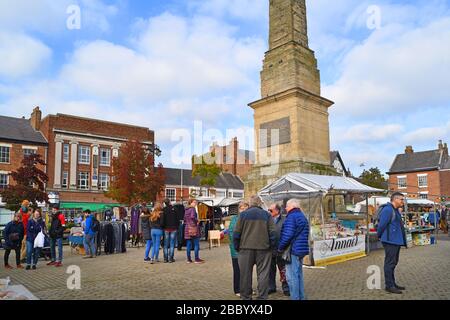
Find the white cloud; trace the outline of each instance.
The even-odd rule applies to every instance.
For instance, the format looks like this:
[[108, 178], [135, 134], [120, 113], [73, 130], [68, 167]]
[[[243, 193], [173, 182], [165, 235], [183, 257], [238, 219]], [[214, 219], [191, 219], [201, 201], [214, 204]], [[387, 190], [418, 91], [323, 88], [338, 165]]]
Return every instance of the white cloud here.
[[82, 23], [82, 28], [93, 29], [103, 32], [108, 31], [110, 27], [109, 19], [118, 13], [118, 7], [114, 5], [107, 5], [101, 0], [31, 0], [2, 0], [0, 3], [0, 28], [4, 30], [23, 31], [21, 32], [35, 31], [48, 34], [60, 33], [66, 30], [66, 21], [70, 15], [67, 12], [67, 8], [71, 5], [77, 5], [80, 7]]
[[11, 80], [20, 77], [32, 74], [45, 66], [51, 57], [52, 51], [45, 44], [38, 40], [21, 33], [8, 33], [0, 31], [0, 79], [4, 78]]
[[347, 55], [343, 63], [343, 74], [337, 82], [324, 88], [324, 95], [332, 99], [337, 103], [333, 111], [340, 115], [348, 114], [356, 116], [379, 115], [394, 110], [398, 112], [412, 112], [420, 108], [437, 106], [450, 100], [450, 78], [447, 71], [450, 69], [450, 18], [443, 18], [424, 27], [413, 29], [393, 25], [385, 27], [373, 33], [363, 44], [356, 47]]
[[429, 142], [432, 141], [433, 143], [439, 140], [446, 139], [450, 138], [450, 121], [446, 124], [440, 126], [419, 128], [419, 129], [409, 132], [403, 136], [404, 143], [413, 145], [419, 143]]
[[268, 1], [260, 0], [207, 0], [209, 1], [201, 0], [192, 0], [189, 4], [190, 7], [200, 14], [211, 15], [218, 17], [228, 16], [248, 21], [251, 20], [259, 20], [268, 17]]
[[335, 129], [332, 138], [334, 143], [338, 143], [367, 142], [382, 142], [392, 137], [400, 134], [404, 130], [403, 126], [396, 124], [379, 125], [375, 124], [366, 123], [364, 124], [358, 124], [348, 128], [339, 127]]
[[252, 75], [259, 70], [260, 63], [264, 45], [260, 39], [235, 39], [230, 29], [214, 20], [206, 18], [195, 18], [191, 20], [166, 13], [138, 24], [144, 28], [132, 41], [132, 48], [103, 41], [97, 41], [81, 45], [75, 52], [71, 60], [64, 66], [61, 76], [62, 81], [66, 81], [72, 86], [86, 93], [107, 99], [120, 99], [127, 104], [153, 103], [176, 97], [193, 97], [219, 95], [233, 89], [241, 89], [254, 85]]

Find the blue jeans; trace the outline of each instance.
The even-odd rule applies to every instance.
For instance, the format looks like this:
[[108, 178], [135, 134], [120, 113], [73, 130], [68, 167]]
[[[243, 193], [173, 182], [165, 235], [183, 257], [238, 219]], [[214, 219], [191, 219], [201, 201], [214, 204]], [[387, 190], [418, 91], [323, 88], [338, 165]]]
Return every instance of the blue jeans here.
[[174, 257], [174, 254], [175, 244], [177, 236], [177, 231], [170, 232], [165, 230], [164, 235], [164, 259], [166, 260], [170, 259], [171, 261]]
[[34, 248], [34, 243], [27, 241], [26, 244], [26, 262], [28, 266], [32, 265], [36, 266], [40, 255], [41, 249], [42, 248]]
[[291, 300], [306, 300], [305, 292], [304, 287], [303, 268], [303, 257], [299, 257], [292, 254], [292, 261], [290, 264], [286, 264], [286, 275], [290, 291]]
[[159, 253], [161, 241], [161, 238], [163, 234], [163, 230], [159, 229], [152, 229], [151, 232], [152, 239], [153, 245], [151, 255], [151, 259], [156, 260], [160, 259], [159, 258]]
[[152, 240], [150, 239], [148, 240], [146, 240], [146, 244], [145, 255], [144, 259], [148, 259], [149, 258], [149, 254], [152, 247]]
[[96, 254], [96, 234], [92, 235], [88, 234], [86, 234], [84, 238], [84, 246], [86, 253], [86, 255], [95, 256]]
[[[51, 238], [50, 240], [51, 254], [51, 261], [53, 262], [57, 261], [58, 262], [62, 262], [63, 258], [63, 251], [62, 238], [54, 239]], [[58, 245], [58, 258], [56, 261], [56, 245]]]
[[190, 260], [191, 260], [191, 251], [193, 245], [194, 247], [195, 259], [198, 260], [199, 258], [199, 246], [200, 238], [198, 237], [195, 238], [187, 239], [187, 259]]

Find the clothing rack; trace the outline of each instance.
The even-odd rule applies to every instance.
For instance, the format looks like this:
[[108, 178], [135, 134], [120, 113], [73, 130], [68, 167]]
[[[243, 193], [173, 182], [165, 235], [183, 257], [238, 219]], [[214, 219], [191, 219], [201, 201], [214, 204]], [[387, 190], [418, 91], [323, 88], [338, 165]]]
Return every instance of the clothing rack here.
[[128, 237], [129, 229], [128, 223], [123, 221], [104, 221], [100, 223], [100, 230], [97, 236], [97, 246], [98, 254], [100, 255], [102, 251], [102, 248], [104, 248], [103, 252], [106, 254], [122, 253], [126, 253], [126, 241]]

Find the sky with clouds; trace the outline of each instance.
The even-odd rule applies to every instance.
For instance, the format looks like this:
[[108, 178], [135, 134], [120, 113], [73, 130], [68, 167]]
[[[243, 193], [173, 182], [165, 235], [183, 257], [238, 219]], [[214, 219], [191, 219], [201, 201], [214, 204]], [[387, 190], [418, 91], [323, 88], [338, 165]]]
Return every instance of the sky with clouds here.
[[[268, 44], [268, 0], [152, 0], [142, 1], [120, 0], [0, 0], [0, 114], [18, 117], [29, 116], [34, 106], [39, 105], [44, 114], [64, 113], [146, 126], [155, 131], [157, 143], [164, 150], [160, 160], [168, 167], [190, 167], [179, 160], [206, 149], [212, 140], [226, 141], [238, 133], [243, 147], [253, 149], [253, 137], [247, 131], [253, 127], [253, 114], [247, 104], [260, 98], [260, 83], [259, 74]], [[417, 151], [437, 148], [438, 139], [450, 142], [450, 0], [338, 0], [307, 0], [310, 46], [316, 54], [321, 72], [322, 95], [336, 103], [330, 110], [331, 144], [333, 150], [339, 150], [346, 164], [354, 174], [359, 174], [362, 169], [375, 166], [387, 171], [395, 155], [411, 144]], [[66, 22], [72, 16], [71, 5], [80, 7], [81, 24], [79, 29], [69, 29]], [[189, 149], [179, 153], [180, 136], [190, 134]]]

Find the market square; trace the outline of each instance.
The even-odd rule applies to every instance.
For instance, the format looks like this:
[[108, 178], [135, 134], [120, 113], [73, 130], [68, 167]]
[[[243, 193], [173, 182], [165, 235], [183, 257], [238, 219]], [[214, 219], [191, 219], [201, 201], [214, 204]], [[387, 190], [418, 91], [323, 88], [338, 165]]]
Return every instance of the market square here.
[[[391, 14], [403, 9], [395, 0], [382, 0], [371, 6], [350, 0], [330, 7], [319, 2], [297, 0], [201, 1], [135, 2], [119, 1], [73, 4], [62, 2], [51, 8], [45, 0], [23, 6], [7, 1], [0, 5], [6, 32], [0, 32], [0, 99], [0, 240], [0, 299], [7, 300], [339, 300], [449, 300], [450, 157], [447, 143], [450, 132], [448, 84], [442, 70], [450, 68], [447, 57], [448, 12], [418, 1], [411, 7], [436, 14], [427, 16]], [[36, 25], [23, 24], [21, 17], [38, 11]]]

